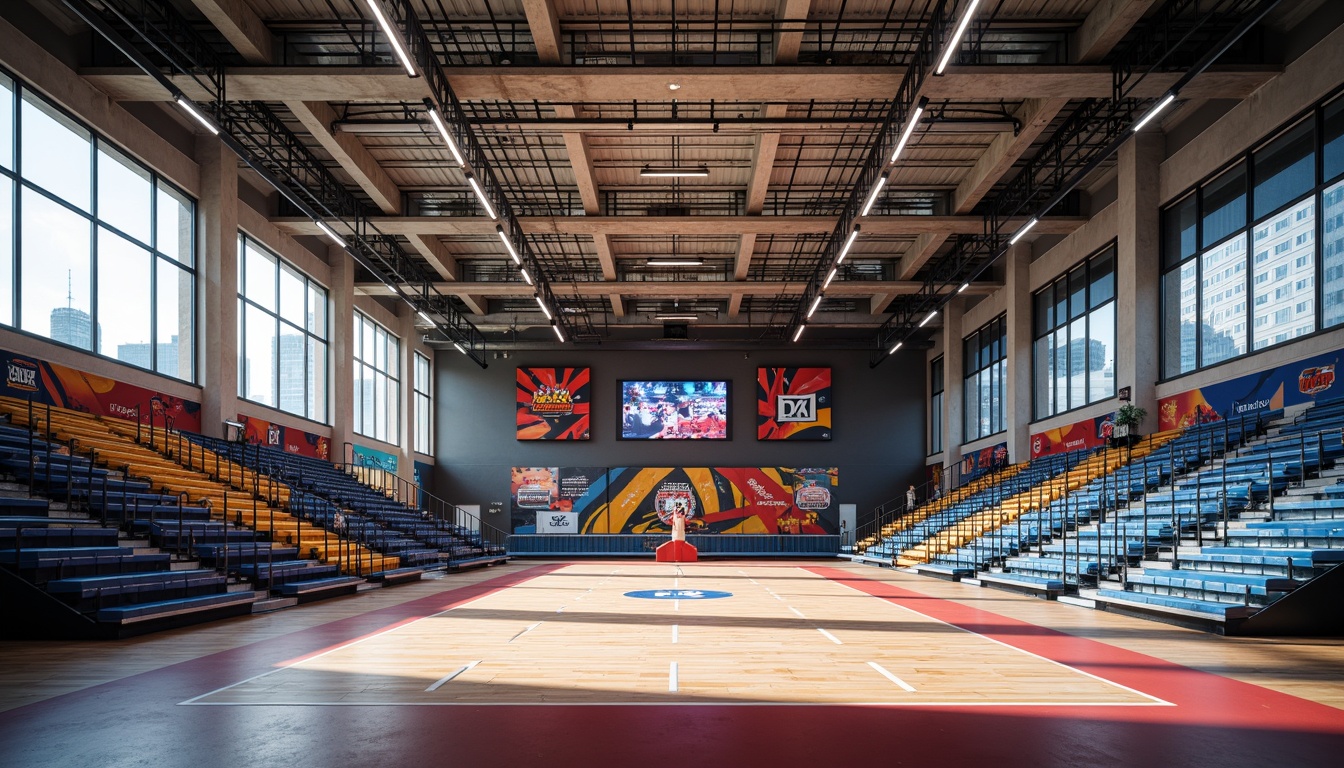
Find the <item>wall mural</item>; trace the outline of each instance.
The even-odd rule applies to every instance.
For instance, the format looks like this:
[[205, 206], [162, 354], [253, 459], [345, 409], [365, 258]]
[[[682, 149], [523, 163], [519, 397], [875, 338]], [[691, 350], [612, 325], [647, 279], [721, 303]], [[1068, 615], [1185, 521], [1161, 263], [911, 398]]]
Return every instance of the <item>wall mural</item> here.
[[516, 440], [588, 440], [590, 432], [590, 368], [540, 368], [519, 366], [516, 375]]
[[830, 367], [804, 368], [772, 368], [760, 367], [757, 376], [757, 436], [759, 440], [831, 440], [832, 381]]
[[687, 533], [750, 534], [838, 534], [837, 468], [733, 467], [513, 467], [511, 480], [512, 526], [514, 533], [642, 534], [670, 532], [671, 517], [679, 508], [687, 514]]
[[201, 407], [199, 403], [17, 353], [0, 350], [0, 360], [5, 366], [5, 379], [0, 394], [21, 399], [31, 398], [35, 403], [48, 404], [96, 415], [131, 420], [138, 418], [142, 423], [169, 426], [181, 430], [200, 433], [201, 429]]

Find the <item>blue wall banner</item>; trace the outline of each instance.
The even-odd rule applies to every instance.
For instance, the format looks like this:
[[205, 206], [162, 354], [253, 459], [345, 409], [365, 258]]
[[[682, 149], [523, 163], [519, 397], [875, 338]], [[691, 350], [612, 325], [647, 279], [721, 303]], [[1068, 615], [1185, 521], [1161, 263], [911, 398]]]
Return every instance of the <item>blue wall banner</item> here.
[[1344, 350], [1336, 350], [1257, 373], [1194, 389], [1159, 400], [1159, 430], [1169, 430], [1292, 406], [1318, 400], [1340, 397], [1340, 389], [1335, 387], [1336, 366]]

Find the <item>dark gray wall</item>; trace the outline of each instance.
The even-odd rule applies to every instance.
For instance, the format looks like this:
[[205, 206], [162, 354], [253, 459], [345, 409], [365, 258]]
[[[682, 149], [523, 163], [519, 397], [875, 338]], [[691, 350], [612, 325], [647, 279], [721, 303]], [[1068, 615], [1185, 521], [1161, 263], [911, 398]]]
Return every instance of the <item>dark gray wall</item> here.
[[[438, 495], [455, 504], [479, 504], [484, 512], [492, 502], [505, 504], [499, 520], [487, 515], [487, 522], [506, 529], [511, 466], [838, 466], [839, 472], [838, 502], [858, 504], [858, 518], [863, 521], [878, 504], [898, 496], [909, 482], [921, 483], [925, 451], [925, 373], [923, 351], [900, 354], [872, 370], [866, 351], [751, 352], [748, 360], [741, 351], [613, 351], [578, 349], [561, 352], [511, 352], [508, 359], [493, 359], [485, 371], [454, 350], [436, 355], [436, 487]], [[619, 441], [617, 437], [620, 399], [616, 382], [620, 379], [731, 379], [731, 441]], [[757, 367], [831, 366], [833, 382], [833, 440], [825, 442], [764, 442], [756, 440], [755, 385]], [[592, 368], [591, 440], [569, 442], [515, 440], [515, 378], [517, 366]]]

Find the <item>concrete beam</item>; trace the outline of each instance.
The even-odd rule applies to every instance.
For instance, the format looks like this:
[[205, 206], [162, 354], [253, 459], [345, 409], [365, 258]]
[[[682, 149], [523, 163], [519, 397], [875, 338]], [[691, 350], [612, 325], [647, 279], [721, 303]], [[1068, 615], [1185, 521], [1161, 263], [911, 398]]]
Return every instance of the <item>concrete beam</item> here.
[[[713, 236], [762, 235], [800, 235], [833, 232], [837, 218], [828, 216], [525, 216], [518, 219], [524, 231], [530, 234], [633, 236], [709, 235]], [[877, 216], [863, 218], [862, 227], [866, 235], [900, 236], [978, 234], [983, 232], [984, 222], [981, 216]], [[383, 233], [398, 235], [477, 236], [494, 234], [495, 223], [484, 217], [429, 216], [425, 217], [374, 217], [369, 221]], [[1087, 222], [1086, 217], [1061, 216], [1044, 218], [1033, 230], [1033, 234], [1070, 234]], [[271, 220], [283, 232], [293, 235], [321, 235], [314, 222], [304, 217], [279, 217]], [[1006, 226], [1021, 225], [1026, 219], [1009, 219]]]
[[775, 15], [776, 29], [773, 39], [776, 65], [797, 63], [807, 19], [810, 11], [811, 0], [779, 0]]
[[912, 280], [917, 273], [939, 249], [948, 238], [950, 234], [942, 233], [925, 233], [918, 236], [914, 244], [901, 256], [897, 277], [902, 280]]
[[245, 0], [189, 0], [225, 38], [246, 61], [253, 64], [265, 64], [272, 62], [276, 47], [274, 37], [261, 19]]
[[401, 210], [401, 191], [356, 136], [346, 133], [332, 133], [331, 126], [338, 118], [337, 113], [325, 102], [302, 101], [298, 102], [287, 102], [286, 106], [313, 137], [338, 163], [385, 214], [398, 214]]
[[608, 234], [598, 233], [593, 235], [596, 253], [604, 281], [615, 281], [617, 276], [615, 266], [615, 261]]
[[460, 293], [455, 296], [465, 304], [468, 309], [475, 315], [480, 316], [485, 316], [489, 314], [488, 307], [488, 301], [486, 297], [480, 295]]
[[562, 54], [559, 18], [553, 0], [522, 0], [523, 9], [527, 19], [529, 28], [541, 63], [547, 65], [557, 65], [562, 63]]
[[608, 299], [615, 317], [622, 318], [626, 316], [626, 311], [623, 297], [618, 293], [613, 293], [608, 295]]
[[872, 296], [870, 300], [870, 315], [878, 316], [887, 314], [886, 309], [894, 298], [894, 294], [888, 293], [880, 293]]
[[[806, 287], [804, 282], [765, 282], [755, 283], [690, 281], [686, 282], [653, 282], [631, 281], [618, 283], [582, 282], [566, 285], [556, 292], [563, 296], [599, 297], [626, 296], [682, 298], [695, 297], [712, 297], [729, 298], [734, 295], [774, 295], [801, 294]], [[868, 297], [882, 293], [896, 296], [918, 293], [925, 284], [921, 281], [836, 281], [826, 293], [830, 296]], [[444, 295], [488, 297], [527, 297], [534, 292], [524, 282], [485, 282], [481, 283], [441, 282], [434, 287]], [[356, 284], [356, 293], [371, 296], [389, 296], [394, 294], [386, 284], [376, 281]], [[1001, 283], [979, 282], [971, 285], [964, 293], [968, 295], [987, 295], [1002, 288]]]
[[996, 136], [971, 171], [958, 186], [953, 195], [953, 213], [962, 214], [969, 213], [1013, 166], [1048, 127], [1055, 118], [1069, 104], [1067, 99], [1027, 99], [1014, 114], [1021, 122], [1021, 127], [1017, 133], [1001, 133]]
[[1089, 14], [1082, 25], [1072, 34], [1071, 47], [1078, 63], [1090, 63], [1100, 61], [1129, 31], [1156, 4], [1158, 0], [1102, 0]]
[[746, 279], [748, 275], [757, 237], [756, 233], [745, 233], [740, 236], [738, 250], [735, 261], [734, 274], [734, 279], [740, 281]]
[[[586, 215], [596, 215], [600, 210], [600, 202], [597, 185], [595, 179], [591, 150], [586, 139], [580, 132], [566, 132], [562, 134]], [[574, 118], [578, 116], [578, 111], [573, 105], [559, 104], [554, 107], [560, 118]]]
[[[678, 99], [760, 102], [853, 101], [886, 100], [898, 89], [905, 70], [898, 67], [722, 67], [672, 68], [618, 67], [459, 67], [447, 72], [458, 98], [466, 101], [489, 100], [536, 101], [544, 103], [617, 102], [667, 102], [669, 81], [681, 84]], [[228, 99], [269, 101], [416, 102], [429, 95], [424, 78], [409, 78], [397, 67], [248, 67], [226, 69]], [[949, 68], [944, 76], [930, 79], [922, 93], [936, 100], [1014, 100], [1030, 98], [1104, 98], [1112, 95], [1112, 75], [1109, 67], [1082, 65], [1045, 66], [962, 66]], [[1181, 91], [1184, 98], [1245, 98], [1282, 72], [1277, 66], [1220, 67], [1203, 73]], [[170, 101], [168, 93], [151, 78], [132, 68], [83, 68], [80, 75], [117, 101]], [[1156, 98], [1171, 87], [1181, 73], [1160, 71], [1147, 76], [1132, 96]], [[188, 96], [201, 100], [209, 98], [202, 86], [187, 75], [170, 77]]]
[[406, 236], [413, 249], [445, 280], [457, 280], [459, 275], [458, 263], [455, 258], [442, 243], [436, 235], [414, 234], [407, 234]]
[[745, 293], [737, 292], [730, 295], [727, 311], [727, 316], [731, 318], [737, 318], [741, 313], [741, 308]]

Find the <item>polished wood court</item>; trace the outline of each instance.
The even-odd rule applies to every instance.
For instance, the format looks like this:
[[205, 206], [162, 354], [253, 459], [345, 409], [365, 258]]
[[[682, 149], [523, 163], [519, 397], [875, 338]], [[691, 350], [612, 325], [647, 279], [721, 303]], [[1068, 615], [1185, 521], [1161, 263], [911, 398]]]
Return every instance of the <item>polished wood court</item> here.
[[[719, 562], [680, 565], [628, 562], [518, 564], [342, 598], [295, 611], [237, 619], [115, 643], [5, 643], [0, 671], [0, 764], [25, 766], [108, 765], [404, 765], [440, 756], [443, 764], [570, 766], [602, 760], [611, 765], [835, 765], [862, 734], [884, 734], [878, 754], [956, 765], [989, 760], [996, 765], [1335, 765], [1344, 739], [1344, 640], [1225, 638], [991, 590], [850, 564]], [[675, 590], [731, 592], [721, 599], [677, 598]], [[637, 590], [669, 593], [652, 600], [628, 597]]]

